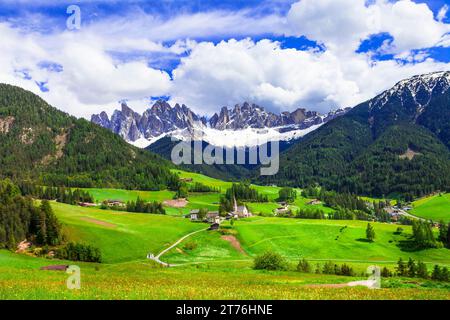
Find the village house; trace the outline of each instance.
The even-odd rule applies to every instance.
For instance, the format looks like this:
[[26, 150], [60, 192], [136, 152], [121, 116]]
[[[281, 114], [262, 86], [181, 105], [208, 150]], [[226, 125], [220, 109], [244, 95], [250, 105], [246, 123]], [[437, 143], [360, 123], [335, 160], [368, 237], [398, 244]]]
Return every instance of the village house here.
[[282, 214], [286, 214], [290, 212], [290, 210], [287, 206], [285, 207], [280, 207], [276, 209], [275, 210], [275, 214], [278, 215]]
[[104, 202], [108, 205], [106, 206], [113, 207], [125, 207], [126, 205], [123, 201], [119, 200], [111, 200], [109, 199]]
[[219, 223], [214, 223], [207, 229], [210, 230], [218, 230], [220, 226]]
[[250, 213], [245, 205], [243, 206], [238, 206], [237, 203], [236, 199], [234, 197], [234, 209], [232, 213], [233, 214], [239, 218], [246, 218], [252, 216], [252, 214]]
[[398, 219], [399, 221], [401, 215], [398, 213], [391, 213], [390, 216], [391, 221], [394, 222], [398, 222]]
[[79, 206], [84, 207], [95, 207], [98, 205], [94, 203], [83, 202], [79, 202]]
[[321, 205], [322, 203], [320, 200], [314, 199], [313, 200], [307, 203], [307, 205]]
[[392, 222], [398, 222], [402, 214], [398, 208], [396, 207], [388, 207], [384, 208], [385, 212], [389, 214], [390, 217]]
[[199, 214], [200, 210], [198, 209], [193, 209], [195, 210], [191, 210], [189, 215], [187, 216], [189, 216], [191, 221], [198, 221], [199, 217]]
[[231, 212], [229, 213], [227, 213], [225, 219], [228, 220], [233, 219], [231, 218], [237, 219], [239, 218], [238, 215]]
[[219, 223], [220, 225], [220, 217], [219, 212], [215, 211], [211, 211], [213, 212], [208, 212], [206, 215], [206, 221], [209, 223]]

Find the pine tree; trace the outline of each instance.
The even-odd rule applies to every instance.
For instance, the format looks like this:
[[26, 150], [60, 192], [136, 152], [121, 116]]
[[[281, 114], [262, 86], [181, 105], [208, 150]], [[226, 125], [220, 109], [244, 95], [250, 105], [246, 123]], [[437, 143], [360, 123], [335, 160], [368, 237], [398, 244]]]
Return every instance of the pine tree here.
[[447, 231], [447, 226], [442, 219], [439, 223], [439, 232], [438, 241], [440, 241], [444, 244], [446, 244], [447, 240], [447, 236], [448, 229]]
[[326, 274], [333, 274], [334, 272], [334, 264], [330, 261], [329, 261], [325, 263], [323, 267], [323, 272], [321, 273]]
[[432, 273], [431, 277], [433, 280], [437, 280], [437, 281], [441, 280], [441, 270], [439, 266], [437, 265], [435, 265]]
[[47, 227], [46, 216], [45, 212], [41, 211], [39, 215], [39, 222], [38, 229], [36, 237], [36, 240], [38, 244], [46, 244], [47, 242]]
[[386, 267], [384, 267], [381, 272], [381, 276], [384, 277], [391, 277], [392, 275], [391, 271]]
[[407, 269], [406, 265], [401, 257], [398, 261], [397, 266], [397, 274], [400, 276], [406, 276], [407, 274]]
[[449, 277], [450, 277], [449, 271], [447, 267], [443, 267], [441, 270], [441, 276], [440, 280], [443, 281], [447, 282], [449, 281]]
[[308, 261], [304, 258], [300, 260], [297, 266], [297, 271], [305, 273], [310, 273], [311, 271], [311, 267]]
[[411, 258], [409, 258], [408, 263], [408, 276], [411, 277], [415, 277], [417, 273], [417, 267], [414, 260]]
[[315, 273], [317, 274], [321, 274], [321, 268], [319, 263], [317, 263], [316, 266]]
[[447, 227], [447, 242], [446, 240], [447, 248], [449, 248], [450, 250], [450, 222]]
[[342, 275], [349, 276], [353, 276], [354, 274], [354, 272], [352, 268], [346, 264], [345, 263], [341, 266], [340, 270]]
[[421, 278], [426, 279], [429, 277], [428, 270], [426, 264], [421, 261], [419, 261], [417, 267], [417, 276]]
[[375, 233], [373, 226], [369, 223], [367, 226], [366, 233], [366, 237], [369, 242], [373, 242], [376, 236]]
[[52, 209], [48, 200], [43, 200], [40, 207], [41, 210], [45, 216], [46, 224], [46, 235], [45, 244], [52, 245], [56, 245], [60, 243], [61, 237], [61, 227]]

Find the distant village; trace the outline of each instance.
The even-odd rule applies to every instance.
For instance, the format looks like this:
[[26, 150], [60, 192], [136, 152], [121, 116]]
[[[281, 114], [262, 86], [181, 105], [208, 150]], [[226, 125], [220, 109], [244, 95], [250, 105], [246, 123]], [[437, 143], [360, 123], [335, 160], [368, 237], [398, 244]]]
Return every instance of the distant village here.
[[202, 218], [201, 209], [197, 209], [191, 210], [189, 214], [184, 216], [186, 218], [190, 218], [191, 221], [196, 222], [202, 222], [211, 223], [210, 230], [215, 230], [219, 229], [221, 222], [225, 220], [238, 219], [251, 217], [252, 214], [245, 205], [238, 206], [235, 197], [234, 199], [233, 211], [227, 213], [225, 216], [221, 216], [218, 211], [208, 211], [204, 217]]

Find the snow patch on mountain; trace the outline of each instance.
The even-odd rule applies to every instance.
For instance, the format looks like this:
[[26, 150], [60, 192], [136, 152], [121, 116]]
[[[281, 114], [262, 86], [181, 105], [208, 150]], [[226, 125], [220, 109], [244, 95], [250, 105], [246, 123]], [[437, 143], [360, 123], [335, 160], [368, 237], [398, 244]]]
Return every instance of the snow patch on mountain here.
[[370, 109], [381, 109], [392, 99], [396, 99], [402, 102], [406, 101], [410, 102], [412, 99], [412, 102], [416, 107], [418, 113], [420, 114], [428, 104], [434, 92], [442, 94], [446, 92], [450, 87], [450, 71], [442, 71], [422, 75], [418, 75], [411, 78], [400, 81], [392, 88], [383, 92], [372, 101], [370, 103]]
[[201, 140], [217, 146], [235, 147], [254, 146], [263, 144], [269, 141], [288, 141], [300, 138], [329, 121], [347, 112], [349, 109], [339, 109], [322, 116], [316, 112], [300, 108], [292, 112], [284, 112], [280, 114], [276, 114], [266, 111], [263, 107], [245, 102], [241, 105], [237, 104], [233, 108], [223, 107], [219, 114], [215, 114], [209, 121], [204, 117], [198, 116], [186, 106], [177, 104], [173, 108], [166, 101], [157, 101], [152, 107], [148, 109], [141, 115], [135, 112], [125, 104], [122, 104], [122, 110], [115, 110], [110, 120], [105, 112], [92, 116], [91, 121], [114, 132], [130, 143], [140, 148], [144, 148], [167, 136], [180, 140]]

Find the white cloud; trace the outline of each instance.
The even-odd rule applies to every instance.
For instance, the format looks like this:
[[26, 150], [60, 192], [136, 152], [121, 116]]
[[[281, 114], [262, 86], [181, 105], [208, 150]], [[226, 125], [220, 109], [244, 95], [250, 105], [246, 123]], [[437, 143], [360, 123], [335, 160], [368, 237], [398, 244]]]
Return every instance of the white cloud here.
[[439, 11], [437, 15], [437, 20], [441, 22], [446, 18], [447, 13], [449, 9], [448, 5], [445, 4]]
[[138, 11], [125, 16], [113, 16], [91, 25], [85, 26], [89, 31], [96, 34], [101, 34], [107, 37], [116, 37], [119, 35], [126, 37], [130, 36], [141, 39], [146, 38], [155, 41], [171, 41], [190, 38], [222, 38], [246, 36], [260, 35], [268, 32], [272, 33], [281, 34], [284, 32], [284, 26], [285, 18], [281, 16], [273, 14], [262, 16], [250, 10], [241, 10], [239, 11], [214, 11], [202, 12], [191, 14], [183, 14], [175, 15], [169, 19], [153, 15]]
[[[165, 72], [148, 67], [147, 62], [139, 60], [121, 63], [116, 62], [106, 53], [107, 49], [112, 49], [111, 44], [92, 34], [78, 34], [67, 32], [59, 34], [42, 35], [35, 33], [24, 34], [2, 22], [0, 29], [2, 36], [2, 53], [0, 57], [0, 81], [21, 86], [38, 94], [50, 103], [63, 110], [78, 116], [88, 116], [95, 110], [116, 106], [117, 101], [123, 99], [140, 100], [144, 97], [152, 95], [164, 95], [170, 92], [171, 83], [169, 75]], [[62, 66], [63, 72], [54, 72], [44, 69], [38, 65], [43, 61], [54, 62]], [[34, 81], [46, 82], [50, 92], [41, 92]], [[160, 45], [147, 42], [146, 50], [164, 50]], [[18, 76], [17, 70], [25, 70], [32, 79], [24, 79]], [[123, 49], [128, 45], [135, 46], [130, 42], [125, 42]]]
[[342, 51], [353, 51], [357, 49], [361, 41], [373, 34], [384, 32], [391, 34], [395, 38], [388, 51], [398, 53], [414, 49], [428, 48], [437, 44], [450, 29], [450, 25], [434, 19], [433, 13], [425, 3], [419, 4], [409, 0], [402, 0], [395, 2], [384, 0], [378, 0], [367, 6], [365, 0], [303, 0], [294, 4], [288, 14], [289, 32], [298, 35], [305, 35], [311, 39], [322, 42], [331, 50]]
[[376, 30], [373, 19], [374, 14], [371, 14], [370, 9], [366, 7], [364, 0], [303, 0], [293, 4], [287, 16], [289, 24], [289, 29], [288, 33], [299, 36], [304, 35], [310, 39], [325, 43], [329, 48], [338, 46], [341, 48], [347, 48], [354, 51], [361, 39], [365, 38], [369, 32]]
[[339, 104], [343, 105], [350, 103], [352, 95], [358, 90], [354, 84], [345, 80], [335, 57], [327, 53], [319, 53], [289, 49], [282, 50], [278, 43], [265, 40], [256, 43], [248, 39], [240, 41], [232, 40], [215, 45], [211, 43], [201, 43], [194, 47], [190, 56], [183, 59], [182, 64], [174, 72], [174, 100], [183, 101], [194, 108], [201, 109], [210, 113], [217, 110], [220, 105], [232, 105], [247, 100], [257, 102], [274, 110], [281, 111], [285, 108], [290, 108], [302, 106], [314, 107], [324, 110]]
[[[429, 58], [426, 50], [413, 50], [436, 46], [449, 46], [449, 24], [443, 23], [444, 11], [437, 15], [437, 21], [426, 5], [404, 0], [393, 3], [381, 0], [366, 5], [364, 0], [303, 0], [293, 5], [287, 17], [274, 14], [263, 16], [250, 11], [215, 11], [176, 15], [168, 19], [136, 11], [122, 17], [114, 16], [84, 25], [79, 32], [62, 31], [43, 34], [27, 29], [13, 28], [6, 23], [0, 23], [1, 42], [0, 69], [0, 81], [15, 84], [39, 94], [51, 104], [74, 115], [87, 117], [102, 110], [113, 111], [119, 100], [128, 99], [131, 106], [141, 112], [146, 108], [150, 96], [172, 95], [172, 100], [192, 106], [197, 112], [210, 114], [225, 105], [233, 105], [247, 100], [258, 103], [275, 111], [304, 107], [326, 112], [333, 107], [353, 106], [371, 97], [402, 79], [417, 74], [450, 68], [449, 64], [439, 63]], [[223, 41], [217, 44], [208, 41], [196, 42], [188, 39], [226, 39], [230, 37], [259, 36], [264, 34], [287, 35], [302, 35], [325, 44], [326, 52], [282, 49], [278, 43], [268, 40], [256, 42], [247, 39]], [[381, 32], [388, 32], [395, 39], [380, 49], [410, 63], [391, 61], [373, 61], [370, 54], [355, 53], [362, 40]], [[174, 56], [189, 52], [173, 73], [173, 82], [167, 73], [148, 66], [153, 53]], [[56, 62], [62, 66], [63, 72], [54, 72], [38, 67], [41, 61]], [[34, 81], [48, 82], [49, 92], [41, 92]], [[110, 52], [122, 54], [130, 59], [114, 59]], [[31, 76], [31, 80], [19, 76], [24, 71]]]
[[196, 45], [193, 49], [191, 55], [183, 59], [182, 64], [174, 71], [173, 96], [174, 100], [185, 103], [197, 110], [210, 113], [217, 111], [220, 106], [226, 105], [230, 106], [243, 101], [255, 102], [267, 107], [274, 111], [292, 110], [299, 107], [304, 107], [325, 112], [334, 107], [351, 107], [372, 97], [395, 84], [399, 80], [421, 73], [450, 69], [450, 64], [438, 63], [429, 58], [422, 52], [411, 55], [399, 57], [405, 60], [410, 60], [416, 64], [399, 63], [395, 61], [382, 61], [374, 63], [369, 55], [352, 53], [343, 58], [342, 53], [336, 54], [330, 50], [323, 52], [311, 51], [300, 51], [293, 49], [282, 49], [278, 43], [265, 40], [256, 43], [247, 39], [239, 41], [232, 40], [216, 44], [203, 42]]

